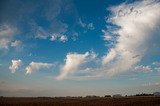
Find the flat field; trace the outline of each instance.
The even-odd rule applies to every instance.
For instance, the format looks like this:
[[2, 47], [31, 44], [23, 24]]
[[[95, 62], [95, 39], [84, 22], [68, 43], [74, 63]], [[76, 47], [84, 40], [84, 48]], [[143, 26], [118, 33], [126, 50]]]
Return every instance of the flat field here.
[[138, 97], [134, 96], [136, 97], [124, 97], [116, 98], [110, 97], [106, 98], [102, 97], [96, 98], [59, 98], [41, 97], [37, 97], [39, 98], [33, 97], [1, 97], [0, 100], [0, 106], [160, 106], [160, 97], [148, 96], [142, 97]]

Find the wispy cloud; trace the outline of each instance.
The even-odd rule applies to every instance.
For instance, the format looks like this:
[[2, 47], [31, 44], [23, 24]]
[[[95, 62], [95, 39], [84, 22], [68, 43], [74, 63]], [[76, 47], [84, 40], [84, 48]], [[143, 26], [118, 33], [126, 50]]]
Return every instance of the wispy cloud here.
[[7, 24], [1, 24], [0, 27], [0, 49], [9, 49], [10, 45], [10, 44], [12, 41], [14, 36], [17, 32], [17, 29]]
[[26, 68], [26, 74], [30, 74], [34, 71], [37, 71], [41, 69], [47, 68], [48, 69], [52, 67], [54, 65], [52, 64], [39, 62], [31, 62]]
[[[70, 38], [66, 35], [71, 31], [74, 31], [73, 25], [75, 25], [75, 23], [74, 22], [69, 25], [67, 24], [69, 23], [65, 23], [66, 18], [62, 20], [60, 17], [64, 15], [62, 14], [67, 14], [68, 16], [73, 18], [75, 21], [78, 16], [77, 17], [77, 12], [75, 8], [74, 7], [73, 2], [69, 0], [47, 0], [46, 2], [42, 1], [23, 1], [23, 3], [20, 1], [12, 2], [14, 1], [7, 1], [1, 12], [1, 20], [0, 24], [7, 23], [8, 23], [11, 25], [16, 26], [19, 31], [22, 32], [22, 35], [28, 35], [24, 37], [31, 39], [32, 38], [34, 38], [48, 40], [49, 40], [53, 33], [60, 33], [67, 36], [67, 38]], [[9, 41], [3, 39], [3, 44], [4, 45], [0, 44], [1, 45], [0, 47], [7, 48], [8, 42]], [[63, 36], [61, 39], [62, 42], [66, 42], [67, 40], [65, 36], [65, 41]], [[68, 14], [68, 13], [72, 11], [72, 14]], [[71, 26], [70, 30], [69, 27], [69, 26]], [[18, 6], [19, 8], [16, 7]], [[11, 10], [12, 7], [12, 12]], [[41, 24], [44, 23], [46, 24]]]
[[82, 22], [81, 18], [80, 20], [79, 18], [79, 23], [81, 26], [81, 27], [85, 28], [86, 27], [86, 23]]
[[35, 30], [32, 31], [35, 31], [35, 38], [43, 39], [47, 39], [49, 35], [49, 33], [40, 26], [36, 26], [35, 24], [34, 28], [35, 26]]
[[104, 40], [108, 41], [112, 41], [113, 39], [113, 37], [111, 36], [105, 35], [104, 38]]
[[22, 63], [23, 62], [19, 59], [20, 60], [12, 60], [12, 64], [13, 65], [9, 66], [9, 68], [13, 74], [14, 73], [19, 69], [19, 67]]
[[22, 45], [22, 42], [20, 40], [16, 40], [10, 44], [12, 45], [10, 46], [14, 47], [18, 47]]
[[86, 29], [89, 30], [94, 30], [95, 28], [93, 23], [84, 23], [81, 18], [79, 18], [79, 22], [78, 22], [81, 27]]
[[95, 28], [93, 23], [89, 23], [87, 26], [89, 30], [94, 30]]

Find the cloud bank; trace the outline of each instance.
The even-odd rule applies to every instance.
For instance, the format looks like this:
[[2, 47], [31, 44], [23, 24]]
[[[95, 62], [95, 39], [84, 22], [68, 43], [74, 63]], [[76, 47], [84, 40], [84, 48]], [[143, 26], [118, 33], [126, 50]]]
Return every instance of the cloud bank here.
[[[120, 5], [112, 7], [108, 9], [112, 13], [106, 20], [106, 29], [101, 30], [104, 34], [103, 40], [105, 40], [110, 48], [106, 54], [101, 58], [100, 58], [102, 62], [97, 63], [101, 64], [99, 68], [98, 64], [96, 68], [88, 67], [85, 69], [80, 69], [82, 65], [87, 64], [91, 60], [95, 60], [96, 54], [92, 52], [87, 52], [83, 54], [77, 53], [68, 53], [66, 56], [65, 62], [60, 68], [60, 74], [55, 79], [60, 80], [66, 79], [68, 76], [72, 75], [79, 70], [79, 71], [83, 71], [88, 72], [88, 76], [81, 76], [86, 77], [95, 78], [105, 76], [112, 76], [123, 73], [131, 71], [131, 70], [143, 72], [151, 72], [152, 70], [150, 66], [148, 65], [141, 64], [143, 59], [146, 58], [156, 52], [156, 53], [160, 52], [160, 41], [159, 43], [160, 37], [160, 3], [158, 0], [145, 0], [141, 1], [138, 1], [130, 3], [124, 3]], [[55, 14], [55, 17], [51, 17], [53, 16], [50, 12], [45, 14], [45, 19], [52, 22], [51, 25], [48, 26], [50, 30], [54, 29], [54, 31], [47, 30], [33, 21], [29, 25], [33, 31], [34, 32], [35, 38], [48, 39], [48, 38], [52, 41], [57, 40], [61, 42], [66, 42], [70, 38], [66, 34], [68, 26], [60, 21], [57, 21], [57, 18], [60, 13], [53, 10], [59, 10], [60, 12], [59, 6], [60, 8], [62, 3], [58, 4], [56, 9], [52, 10]], [[16, 40], [13, 41], [12, 36], [16, 33], [16, 29], [6, 24], [0, 26], [0, 48], [8, 49], [9, 46], [15, 47], [19, 46], [23, 42]], [[53, 64], [38, 62], [31, 62], [26, 68], [26, 74], [30, 74], [34, 71], [38, 71], [42, 68], [50, 68]], [[82, 28], [93, 30], [95, 24], [91, 23], [86, 24], [79, 18], [79, 23]], [[18, 69], [17, 63], [12, 62], [12, 66], [9, 66], [13, 73]], [[57, 28], [58, 23], [61, 23], [57, 30], [53, 28]], [[156, 70], [159, 71], [159, 67], [156, 67]]]
[[[138, 72], [152, 72], [153, 68], [149, 65], [143, 65], [142, 59], [146, 58], [150, 58], [149, 57], [148, 55], [152, 55], [156, 52], [160, 51], [159, 45], [160, 35], [160, 2], [155, 0], [149, 0], [151, 1], [144, 0], [142, 1], [138, 1], [131, 3], [124, 3], [118, 6], [115, 6], [108, 9], [112, 14], [107, 18], [106, 23], [106, 30], [101, 30], [104, 34], [104, 38], [103, 39], [108, 42], [109, 42], [109, 46], [107, 45], [110, 48], [106, 54], [102, 58], [101, 66], [96, 68], [87, 68], [83, 70], [78, 70], [80, 71], [84, 71], [84, 70], [88, 72], [88, 75], [82, 76], [74, 76], [75, 79], [90, 78], [100, 78], [108, 76], [113, 76], [124, 73], [133, 71]], [[74, 72], [84, 63], [85, 63], [86, 58], [90, 55], [87, 53], [83, 54], [79, 54], [75, 53], [77, 54], [67, 54], [64, 66], [62, 66], [60, 75], [56, 78], [60, 80], [67, 78], [69, 74], [75, 73]], [[85, 25], [80, 19], [80, 23], [83, 28]], [[152, 65], [152, 63], [154, 60], [150, 60]], [[158, 67], [155, 69], [159, 70]]]
[[9, 68], [13, 74], [14, 73], [19, 69], [19, 67], [22, 63], [23, 62], [19, 59], [20, 60], [12, 60], [12, 64], [13, 65], [9, 66]]

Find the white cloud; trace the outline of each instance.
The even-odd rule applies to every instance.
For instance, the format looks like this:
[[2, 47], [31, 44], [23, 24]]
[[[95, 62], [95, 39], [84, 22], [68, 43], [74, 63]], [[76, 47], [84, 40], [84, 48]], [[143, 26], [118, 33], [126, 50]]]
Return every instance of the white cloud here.
[[70, 53], [68, 53], [65, 60], [65, 64], [62, 66], [60, 75], [55, 79], [60, 80], [66, 79], [68, 75], [73, 73], [78, 70], [78, 69], [82, 64], [87, 62], [95, 58], [96, 56], [96, 54], [92, 52], [90, 53], [91, 52], [87, 52], [84, 54]]
[[[160, 2], [155, 1], [151, 0], [150, 1], [145, 0], [143, 1], [139, 1], [129, 4], [124, 4], [114, 7], [110, 8], [112, 15], [107, 21], [109, 23], [113, 24], [114, 30], [112, 30], [112, 25], [110, 30], [109, 28], [105, 31], [112, 34], [109, 36], [116, 36], [115, 42], [113, 47], [109, 50], [108, 54], [103, 57], [103, 61], [102, 62], [104, 66], [103, 73], [107, 74], [108, 75], [115, 75], [121, 73], [126, 72], [133, 68], [144, 58], [146, 54], [150, 53], [151, 54], [154, 47], [154, 45], [159, 45], [160, 35], [159, 36], [160, 30]], [[148, 70], [149, 67], [140, 67]], [[115, 28], [116, 24], [117, 28]], [[159, 51], [158, 49], [155, 50]]]
[[59, 37], [55, 34], [51, 36], [50, 40], [53, 41], [57, 40], [57, 37]]
[[18, 47], [22, 45], [22, 42], [18, 40], [16, 40], [10, 44], [12, 45], [10, 46], [14, 47]]
[[60, 38], [60, 41], [65, 42], [68, 40], [67, 36], [66, 35], [62, 35]]
[[12, 64], [13, 65], [9, 66], [9, 70], [10, 69], [12, 73], [15, 73], [17, 69], [18, 71], [19, 67], [22, 63], [23, 62], [19, 59], [20, 60], [12, 60]]
[[113, 40], [113, 37], [111, 36], [104, 36], [104, 40], [108, 41]]
[[48, 68], [48, 69], [52, 67], [54, 65], [52, 64], [39, 62], [31, 62], [26, 68], [26, 74], [30, 74], [34, 71], [37, 71], [43, 68]]
[[112, 60], [114, 59], [116, 55], [117, 55], [115, 50], [113, 49], [112, 48], [108, 54], [106, 54], [108, 55], [103, 57], [103, 62], [102, 60], [103, 64], [102, 62], [103, 65], [107, 64]]
[[50, 40], [52, 41], [56, 41], [57, 40], [61, 42], [65, 42], [68, 41], [68, 37], [65, 35], [56, 33], [52, 35], [51, 36]]
[[152, 72], [152, 68], [149, 66], [145, 66], [141, 65], [139, 66], [135, 66], [134, 71], [141, 72]]
[[0, 49], [9, 49], [9, 47], [14, 35], [17, 33], [17, 30], [11, 26], [6, 24], [2, 24], [1, 26], [0, 24]]
[[[103, 40], [107, 41], [111, 41], [109, 42], [116, 40], [116, 38], [117, 36], [112, 35], [114, 34], [110, 34], [110, 32], [103, 30], [102, 31], [103, 35], [104, 33]], [[113, 33], [113, 32], [112, 31], [112, 33]]]

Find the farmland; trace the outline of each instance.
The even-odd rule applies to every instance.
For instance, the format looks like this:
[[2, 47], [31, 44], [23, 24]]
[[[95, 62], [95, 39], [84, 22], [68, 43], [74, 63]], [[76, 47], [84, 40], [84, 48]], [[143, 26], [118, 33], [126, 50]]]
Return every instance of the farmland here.
[[70, 97], [62, 98], [64, 97], [59, 98], [43, 97], [1, 97], [0, 100], [0, 106], [160, 106], [160, 97], [150, 96], [135, 96], [131, 97], [121, 97], [117, 98], [109, 97], [102, 97], [88, 98], [82, 97], [84, 98], [78, 97]]

